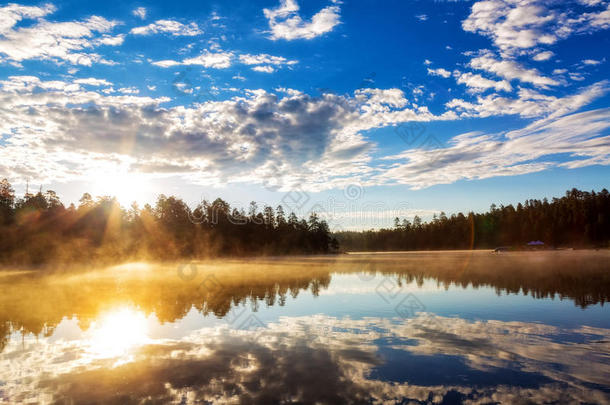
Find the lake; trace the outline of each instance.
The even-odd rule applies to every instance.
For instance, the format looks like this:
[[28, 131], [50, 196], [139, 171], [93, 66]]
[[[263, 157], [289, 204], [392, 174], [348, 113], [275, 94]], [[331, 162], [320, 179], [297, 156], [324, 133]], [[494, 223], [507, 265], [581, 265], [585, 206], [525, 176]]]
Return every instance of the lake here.
[[610, 251], [557, 251], [493, 253], [486, 251], [449, 252], [369, 253], [347, 255], [226, 260], [164, 264], [135, 263], [80, 273], [0, 271], [0, 403], [114, 404], [149, 403], [400, 403], [610, 403], [610, 308], [605, 304], [610, 297]]

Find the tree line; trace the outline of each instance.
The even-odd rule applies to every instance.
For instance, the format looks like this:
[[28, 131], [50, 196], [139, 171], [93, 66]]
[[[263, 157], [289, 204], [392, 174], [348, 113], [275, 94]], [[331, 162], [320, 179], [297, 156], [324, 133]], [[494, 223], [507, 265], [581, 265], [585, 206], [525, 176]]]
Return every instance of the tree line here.
[[286, 214], [282, 206], [275, 208], [266, 205], [260, 209], [255, 202], [250, 203], [248, 211], [232, 207], [220, 198], [210, 202], [204, 200], [192, 209], [178, 197], [160, 195], [154, 206], [147, 204], [141, 208], [135, 203], [127, 209], [123, 208], [114, 197], [103, 196], [94, 198], [86, 192], [76, 205], [64, 206], [54, 191], [28, 193], [18, 199], [8, 180], [4, 179], [0, 184], [0, 264], [31, 265], [77, 263], [88, 263], [95, 265], [132, 260], [167, 260], [232, 256], [330, 253], [338, 249], [337, 241], [333, 239], [327, 223], [313, 212], [307, 220], [297, 217], [294, 213]]
[[573, 189], [566, 192], [565, 196], [550, 201], [531, 199], [519, 204], [498, 207], [492, 203], [489, 211], [482, 213], [460, 213], [448, 216], [443, 211], [426, 223], [416, 216], [412, 220], [396, 218], [393, 228], [358, 232], [348, 231], [334, 234], [343, 249], [351, 251], [373, 251], [489, 248], [504, 246], [516, 248], [525, 246], [529, 241], [542, 241], [546, 247], [610, 247], [610, 196], [607, 190], [589, 192]]
[[331, 233], [328, 224], [313, 212], [307, 219], [297, 217], [294, 213], [286, 214], [282, 206], [259, 208], [255, 202], [250, 203], [247, 211], [231, 206], [220, 198], [210, 202], [204, 200], [193, 209], [177, 197], [160, 195], [153, 207], [147, 204], [140, 208], [135, 203], [125, 210], [114, 197], [105, 196], [94, 198], [86, 192], [76, 205], [65, 207], [54, 191], [27, 193], [19, 199], [7, 179], [0, 181], [0, 263], [14, 265], [113, 263], [129, 260], [169, 260], [213, 257], [296, 254], [322, 254], [339, 251], [372, 251], [489, 248], [501, 246], [521, 247], [533, 240], [543, 241], [547, 247], [605, 247], [610, 245], [610, 196], [607, 190], [587, 192], [573, 189], [560, 198], [537, 200], [531, 199], [516, 205], [500, 206], [492, 205], [486, 213], [459, 213], [448, 216], [443, 212], [426, 222], [416, 215], [412, 220], [396, 218], [393, 228], [367, 231]]

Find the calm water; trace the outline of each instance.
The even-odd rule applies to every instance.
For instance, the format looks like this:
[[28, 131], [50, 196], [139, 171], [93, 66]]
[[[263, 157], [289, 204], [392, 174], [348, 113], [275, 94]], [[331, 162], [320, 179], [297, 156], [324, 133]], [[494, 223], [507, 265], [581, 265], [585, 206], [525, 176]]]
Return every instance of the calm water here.
[[0, 273], [0, 403], [262, 403], [587, 403], [610, 403], [610, 308], [604, 304], [610, 296], [610, 252], [542, 252], [495, 254], [487, 252], [440, 252], [432, 253], [371, 254], [154, 265], [139, 263], [79, 274]]

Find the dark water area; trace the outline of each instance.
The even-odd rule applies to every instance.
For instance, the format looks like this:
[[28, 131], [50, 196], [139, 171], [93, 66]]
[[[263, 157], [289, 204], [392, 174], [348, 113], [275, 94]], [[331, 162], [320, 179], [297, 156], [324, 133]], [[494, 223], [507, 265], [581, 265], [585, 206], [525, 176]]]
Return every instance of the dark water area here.
[[80, 274], [0, 271], [0, 403], [90, 404], [311, 403], [610, 403], [610, 251], [514, 252], [495, 254], [486, 251], [342, 254], [338, 255], [164, 264], [134, 263]]

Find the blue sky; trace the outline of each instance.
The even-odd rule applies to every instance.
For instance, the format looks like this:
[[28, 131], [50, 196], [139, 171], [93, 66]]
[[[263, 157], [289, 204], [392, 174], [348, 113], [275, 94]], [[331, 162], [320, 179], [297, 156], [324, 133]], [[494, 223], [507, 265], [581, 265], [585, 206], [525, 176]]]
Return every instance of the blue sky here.
[[238, 206], [253, 200], [272, 205], [283, 204], [303, 215], [312, 210], [324, 212], [334, 230], [389, 226], [393, 217], [487, 209], [491, 203], [514, 203], [530, 198], [561, 196], [568, 188], [599, 189], [607, 187], [610, 170], [610, 113], [607, 51], [610, 47], [610, 9], [607, 0], [554, 1], [516, 0], [460, 1], [276, 1], [190, 2], [67, 1], [0, 4], [0, 176], [7, 177], [21, 193], [28, 180], [32, 188], [55, 189], [65, 201], [77, 201], [83, 192], [116, 195], [123, 204], [153, 202], [159, 192], [178, 195], [190, 203], [219, 196]]

